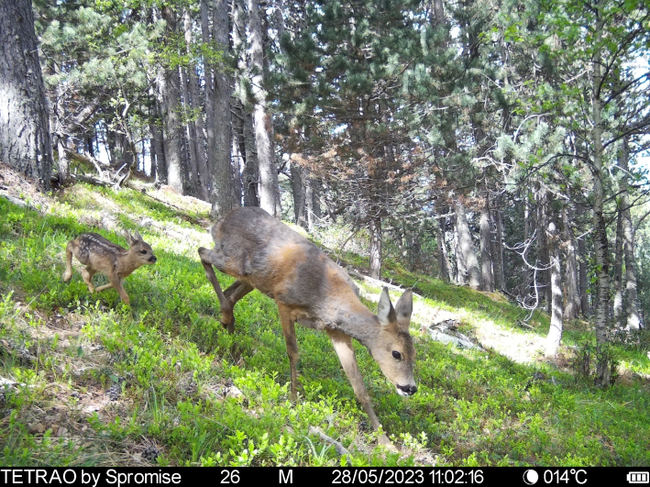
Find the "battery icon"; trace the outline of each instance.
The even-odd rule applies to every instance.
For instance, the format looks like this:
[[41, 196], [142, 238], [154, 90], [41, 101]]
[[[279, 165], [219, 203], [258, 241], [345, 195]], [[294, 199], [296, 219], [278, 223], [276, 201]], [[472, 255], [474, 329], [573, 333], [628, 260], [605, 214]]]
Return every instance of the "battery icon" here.
[[628, 472], [626, 477], [629, 484], [650, 484], [650, 472], [646, 471], [642, 472], [637, 471], [635, 472]]

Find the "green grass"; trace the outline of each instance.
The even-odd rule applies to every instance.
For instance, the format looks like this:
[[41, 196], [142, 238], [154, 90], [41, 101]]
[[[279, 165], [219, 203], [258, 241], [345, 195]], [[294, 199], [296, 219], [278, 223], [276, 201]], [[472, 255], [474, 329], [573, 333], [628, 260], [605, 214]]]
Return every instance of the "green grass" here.
[[[613, 348], [627, 376], [608, 389], [595, 388], [588, 379], [546, 363], [518, 364], [495, 352], [461, 350], [433, 342], [417, 328], [428, 323], [412, 323], [417, 352], [418, 393], [407, 401], [395, 394], [366, 350], [357, 345], [358, 361], [381, 423], [402, 452], [394, 454], [376, 446], [375, 438], [325, 334], [298, 327], [300, 398], [295, 406], [288, 401], [289, 366], [274, 302], [256, 291], [245, 297], [236, 308], [236, 335], [228, 335], [218, 322], [218, 304], [196, 255], [197, 246], [210, 244], [206, 229], [196, 224], [207, 217], [202, 211], [171, 208], [134, 190], [100, 190], [120, 227], [140, 232], [159, 258], [156, 265], [140, 268], [124, 282], [133, 306], [126, 308], [113, 289], [91, 296], [77, 271], [68, 285], [61, 281], [65, 243], [82, 231], [96, 231], [125, 246], [120, 229], [107, 230], [91, 225], [102, 218], [88, 185], [77, 185], [62, 195], [47, 216], [0, 201], [0, 385], [0, 465], [424, 465], [649, 465], [650, 403], [647, 378], [650, 373], [647, 351], [630, 345]], [[464, 313], [464, 328], [470, 329], [481, 319], [511, 333], [524, 333], [515, 326], [524, 313], [506, 300], [410, 273], [394, 263], [386, 268], [391, 280], [417, 289], [426, 305]], [[309, 432], [312, 425], [344, 444], [351, 454], [341, 458], [331, 445]], [[566, 334], [569, 344], [581, 344], [589, 334], [578, 324]], [[544, 336], [549, 319], [541, 314], [535, 316], [533, 335]], [[531, 380], [536, 372], [543, 372], [547, 380]], [[145, 218], [155, 222], [142, 227]]]

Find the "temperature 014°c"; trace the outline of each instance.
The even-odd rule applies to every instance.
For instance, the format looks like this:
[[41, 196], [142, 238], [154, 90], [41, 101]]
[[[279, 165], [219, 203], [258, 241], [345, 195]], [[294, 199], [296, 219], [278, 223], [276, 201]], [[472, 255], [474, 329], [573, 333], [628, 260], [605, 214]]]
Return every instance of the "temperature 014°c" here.
[[545, 485], [584, 485], [588, 482], [587, 471], [584, 469], [555, 468], [557, 469], [544, 469], [540, 478], [536, 470], [532, 469], [529, 469], [524, 472], [523, 478], [525, 485], [536, 485], [540, 479]]

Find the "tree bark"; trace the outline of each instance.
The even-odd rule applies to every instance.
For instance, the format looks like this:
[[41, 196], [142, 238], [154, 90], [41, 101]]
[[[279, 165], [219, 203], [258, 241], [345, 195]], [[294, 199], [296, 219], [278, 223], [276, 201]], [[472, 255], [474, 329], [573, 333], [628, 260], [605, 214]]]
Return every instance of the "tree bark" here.
[[246, 0], [234, 0], [232, 8], [233, 14], [232, 40], [234, 53], [237, 57], [237, 78], [235, 82], [234, 95], [236, 102], [234, 108], [235, 115], [233, 119], [234, 134], [241, 158], [242, 167], [241, 178], [241, 188], [244, 206], [260, 206], [258, 193], [259, 179], [259, 167], [255, 145], [255, 135], [253, 127], [253, 118], [250, 112], [250, 107], [247, 84], [248, 70], [244, 37], [246, 33], [247, 23], [243, 5]]
[[[217, 148], [216, 143], [216, 131], [217, 120], [215, 105], [215, 78], [214, 76], [215, 66], [210, 63], [211, 59], [207, 57], [203, 57], [203, 63], [204, 71], [203, 75], [204, 79], [204, 88], [203, 92], [205, 100], [204, 102], [205, 110], [206, 162], [207, 178], [202, 183], [208, 190], [210, 200], [212, 200], [213, 180], [213, 172], [215, 165]], [[201, 0], [200, 9], [202, 42], [206, 45], [212, 45], [212, 31], [210, 27], [210, 13], [209, 0]]]
[[502, 209], [497, 206], [493, 211], [494, 219], [496, 227], [496, 236], [493, 247], [494, 261], [494, 273], [495, 287], [497, 290], [506, 291], [504, 263], [504, 249], [503, 240], [504, 232], [502, 216]]
[[561, 271], [558, 229], [554, 221], [548, 223], [547, 234], [547, 241], [550, 264], [550, 270], [551, 304], [551, 319], [549, 331], [546, 338], [546, 344], [545, 351], [547, 357], [554, 357], [557, 353], [561, 340], [563, 329], [563, 306], [561, 278]]
[[481, 209], [479, 222], [480, 234], [481, 271], [481, 282], [482, 290], [490, 292], [494, 291], [494, 284], [493, 265], [491, 251], [490, 213], [488, 200], [486, 195], [486, 200], [485, 204]]
[[638, 330], [644, 326], [641, 316], [637, 287], [637, 278], [636, 261], [634, 253], [634, 226], [632, 222], [629, 199], [628, 184], [627, 180], [629, 172], [629, 154], [628, 139], [624, 137], [619, 160], [619, 165], [623, 173], [621, 185], [622, 226], [623, 246], [625, 262], [625, 327], [627, 331], [631, 331]]
[[436, 229], [436, 237], [438, 253], [438, 263], [440, 278], [445, 282], [451, 282], [451, 267], [448, 254], [445, 236], [446, 218], [438, 217], [440, 218], [436, 218], [437, 222]]
[[52, 147], [50, 134], [48, 110], [41, 68], [39, 60], [37, 40], [34, 28], [34, 19], [31, 2], [27, 0], [13, 0], [0, 2], [0, 89], [2, 93], [0, 100], [0, 161], [5, 162], [29, 178], [37, 180], [42, 189], [49, 189], [53, 162]]
[[605, 193], [602, 179], [606, 177], [603, 163], [602, 122], [602, 108], [599, 91], [602, 80], [600, 57], [596, 55], [592, 65], [592, 123], [591, 140], [593, 147], [592, 167], [593, 185], [593, 219], [595, 254], [595, 260], [597, 271], [597, 295], [595, 321], [597, 362], [596, 367], [596, 384], [602, 386], [609, 385], [611, 376], [610, 361], [608, 347], [610, 340], [609, 310], [610, 308], [609, 247], [604, 209]]
[[[181, 108], [180, 97], [180, 83], [178, 67], [173, 64], [164, 68], [162, 76], [158, 76], [162, 98], [162, 110], [164, 123], [163, 127], [164, 141], [167, 168], [167, 183], [178, 192], [182, 194], [184, 190], [183, 177], [182, 149], [183, 145], [183, 129], [180, 117]], [[166, 34], [173, 39], [177, 31], [177, 21], [176, 14], [171, 7], [164, 7], [161, 14], [166, 22]]]
[[[547, 216], [547, 208], [548, 204], [546, 190], [542, 188], [537, 190], [537, 216], [536, 221], [537, 225], [538, 245], [538, 259], [541, 267], [547, 267], [550, 261], [550, 258], [547, 239], [547, 229], [548, 225]], [[552, 314], [552, 298], [550, 282], [550, 270], [541, 270], [538, 272], [539, 278], [539, 285], [542, 289], [542, 293], [546, 307], [547, 314]]]
[[294, 220], [296, 224], [306, 229], [307, 229], [306, 202], [306, 187], [303, 174], [305, 170], [293, 161], [290, 168], [292, 192], [294, 207]]
[[185, 9], [183, 20], [183, 24], [186, 52], [190, 60], [189, 64], [184, 70], [186, 74], [184, 87], [187, 112], [192, 116], [186, 123], [186, 128], [190, 152], [191, 168], [195, 172], [191, 180], [195, 187], [195, 194], [205, 201], [209, 201], [208, 183], [209, 177], [206, 155], [204, 148], [204, 138], [205, 128], [203, 112], [200, 100], [199, 85], [193, 53], [193, 23], [189, 9]]
[[199, 168], [197, 147], [196, 143], [197, 137], [196, 127], [194, 121], [187, 117], [193, 112], [191, 97], [189, 91], [189, 68], [184, 66], [180, 68], [180, 93], [183, 106], [183, 115], [182, 120], [184, 132], [184, 140], [186, 143], [185, 151], [186, 157], [185, 178], [186, 182], [185, 193], [197, 197], [201, 198], [201, 185], [199, 179]]
[[480, 289], [480, 274], [478, 260], [473, 246], [471, 234], [467, 220], [465, 208], [461, 201], [457, 200], [455, 204], [457, 239], [457, 247], [458, 279], [460, 284], [465, 285], [469, 284], [472, 289]]
[[381, 218], [374, 218], [370, 220], [369, 232], [370, 230], [370, 277], [377, 279], [381, 279], [382, 255], [382, 235]]
[[267, 95], [264, 84], [263, 34], [259, 0], [248, 0], [248, 27], [250, 39], [251, 87], [254, 99], [253, 118], [257, 155], [259, 166], [259, 190], [260, 206], [272, 215], [279, 214], [278, 204], [279, 200], [277, 171], [274, 164], [271, 140], [271, 118], [268, 112], [266, 99]]
[[[239, 203], [235, 198], [235, 192], [233, 186], [233, 174], [231, 162], [231, 146], [232, 128], [231, 111], [232, 81], [226, 66], [222, 65], [214, 70], [214, 142], [216, 146], [212, 165], [209, 169], [212, 175], [212, 189], [211, 198], [212, 206], [211, 215], [215, 217], [222, 216]], [[216, 0], [213, 15], [213, 39], [225, 54], [229, 53], [229, 37], [230, 33], [229, 10], [229, 2], [225, 0]]]
[[622, 331], [624, 327], [624, 312], [623, 270], [623, 216], [622, 214], [623, 208], [619, 206], [618, 211], [614, 250], [613, 275], [613, 314], [614, 326], [616, 331]]
[[562, 217], [563, 241], [565, 260], [564, 258], [565, 266], [564, 293], [565, 297], [564, 302], [564, 310], [563, 315], [565, 320], [572, 320], [577, 318], [580, 310], [580, 295], [578, 273], [578, 265], [575, 241], [568, 216], [569, 210], [566, 206], [562, 210]]
[[591, 304], [589, 299], [588, 290], [589, 285], [588, 274], [589, 261], [584, 237], [578, 239], [578, 256], [579, 274], [578, 272], [579, 282], [580, 309], [583, 316], [587, 317], [591, 315]]

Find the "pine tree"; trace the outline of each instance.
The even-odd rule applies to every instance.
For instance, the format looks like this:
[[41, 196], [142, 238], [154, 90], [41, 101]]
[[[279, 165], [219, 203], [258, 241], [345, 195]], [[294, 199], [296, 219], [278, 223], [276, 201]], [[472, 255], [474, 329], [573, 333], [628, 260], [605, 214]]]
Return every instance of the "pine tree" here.
[[25, 175], [38, 181], [41, 187], [45, 189], [50, 188], [50, 177], [53, 164], [48, 112], [36, 37], [34, 27], [34, 18], [30, 1], [20, 0], [0, 3], [0, 40], [2, 52], [0, 59], [0, 82], [3, 92], [3, 100], [0, 106], [0, 161], [7, 163]]

